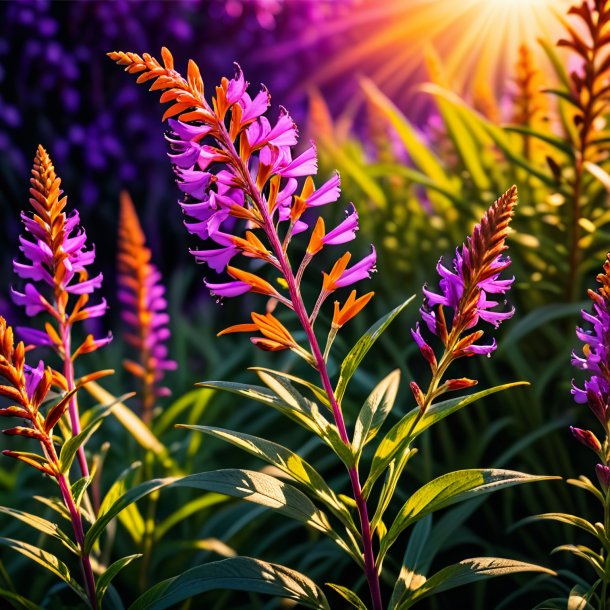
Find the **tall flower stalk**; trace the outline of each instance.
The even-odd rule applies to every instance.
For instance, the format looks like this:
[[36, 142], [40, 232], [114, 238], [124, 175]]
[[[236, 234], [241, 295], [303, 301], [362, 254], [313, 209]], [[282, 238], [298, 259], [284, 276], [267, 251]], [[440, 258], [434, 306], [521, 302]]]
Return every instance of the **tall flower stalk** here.
[[[96, 340], [90, 333], [76, 348], [73, 344], [73, 325], [88, 319], [102, 316], [107, 308], [105, 299], [95, 305], [88, 305], [90, 295], [102, 285], [102, 273], [90, 278], [87, 269], [95, 260], [95, 249], [85, 249], [87, 235], [79, 225], [79, 213], [75, 210], [68, 215], [65, 211], [68, 197], [62, 196], [61, 181], [46, 150], [40, 145], [37, 150], [32, 171], [30, 194], [31, 213], [21, 212], [21, 219], [25, 229], [25, 235], [20, 237], [20, 249], [27, 262], [13, 261], [14, 272], [21, 278], [28, 280], [22, 292], [12, 289], [12, 297], [16, 304], [25, 307], [26, 314], [32, 318], [42, 313], [47, 313], [53, 321], [44, 323], [44, 331], [34, 328], [22, 328], [18, 329], [24, 340], [30, 344], [52, 348], [63, 362], [63, 372], [69, 392], [76, 387], [74, 363], [79, 356], [96, 350], [111, 341], [111, 335]], [[77, 436], [81, 430], [79, 412], [76, 394], [72, 393], [68, 409], [73, 436]], [[83, 445], [78, 449], [78, 460], [82, 476], [89, 477], [89, 471]]]
[[176, 362], [168, 358], [168, 349], [166, 343], [170, 335], [168, 325], [167, 302], [160, 272], [151, 261], [151, 251], [146, 245], [145, 237], [132, 201], [127, 193], [122, 193], [121, 198], [121, 208], [118, 239], [118, 267], [119, 299], [122, 305], [121, 317], [128, 330], [123, 339], [137, 352], [137, 358], [124, 360], [124, 368], [140, 381], [140, 389], [141, 417], [146, 424], [150, 425], [157, 398], [170, 395], [170, 390], [162, 385], [165, 372], [176, 368]]
[[[186, 194], [181, 209], [194, 221], [186, 224], [188, 230], [204, 239], [212, 239], [220, 248], [191, 251], [197, 260], [220, 272], [225, 270], [233, 280], [220, 283], [205, 281], [208, 288], [219, 297], [233, 297], [252, 291], [272, 298], [294, 311], [307, 338], [307, 347], [298, 346], [290, 333], [272, 313], [253, 315], [253, 323], [229, 328], [225, 332], [260, 331], [264, 337], [252, 339], [259, 348], [267, 350], [291, 349], [306, 359], [317, 371], [330, 405], [340, 438], [347, 448], [351, 445], [340, 403], [337, 399], [314, 327], [321, 305], [337, 290], [370, 276], [376, 261], [375, 251], [350, 267], [351, 254], [345, 253], [323, 277], [320, 293], [312, 309], [308, 309], [301, 295], [301, 279], [311, 261], [325, 246], [343, 244], [353, 239], [357, 228], [357, 212], [352, 208], [343, 222], [329, 232], [319, 221], [311, 234], [307, 251], [295, 274], [289, 259], [288, 249], [293, 235], [309, 230], [309, 209], [336, 201], [339, 195], [339, 177], [334, 176], [316, 190], [311, 175], [318, 171], [314, 145], [293, 159], [291, 149], [297, 142], [296, 126], [283, 108], [274, 126], [264, 115], [270, 105], [270, 96], [264, 88], [252, 99], [246, 91], [247, 84], [238, 66], [234, 79], [223, 78], [211, 103], [206, 100], [198, 67], [190, 60], [186, 80], [175, 71], [171, 54], [163, 48], [163, 65], [148, 54], [111, 53], [110, 57], [132, 73], [139, 73], [138, 83], [155, 79], [152, 89], [163, 90], [161, 102], [173, 102], [163, 118], [179, 117], [169, 121], [168, 139], [179, 188]], [[383, 609], [367, 505], [363, 495], [358, 470], [354, 464], [347, 469], [359, 516], [363, 562], [374, 610]], [[259, 275], [228, 264], [238, 254], [267, 263], [284, 282], [286, 289], [281, 291]], [[338, 328], [359, 311], [370, 298], [370, 294], [356, 304], [354, 294], [344, 306], [335, 309], [334, 326]], [[307, 177], [297, 195], [299, 177]], [[245, 233], [237, 229], [240, 220], [245, 224]]]
[[[0, 315], [0, 377], [6, 381], [6, 385], [0, 385], [0, 395], [8, 399], [12, 404], [0, 410], [0, 416], [20, 419], [22, 424], [2, 431], [8, 436], [20, 436], [38, 441], [42, 450], [42, 455], [29, 452], [10, 450], [3, 450], [3, 454], [17, 459], [33, 467], [54, 479], [58, 484], [63, 502], [69, 514], [76, 545], [72, 550], [79, 555], [83, 572], [86, 594], [92, 608], [97, 609], [95, 582], [89, 554], [84, 550], [84, 532], [82, 518], [70, 484], [68, 472], [69, 464], [62, 463], [56, 451], [53, 436], [53, 429], [69, 408], [77, 388], [70, 388], [66, 378], [40, 362], [37, 367], [30, 367], [25, 362], [25, 348], [23, 342], [14, 345], [13, 331]], [[48, 393], [53, 385], [65, 392], [64, 396], [43, 415], [40, 410], [42, 405], [48, 398]]]
[[579, 287], [581, 259], [581, 245], [582, 221], [588, 217], [586, 185], [587, 172], [597, 175], [600, 169], [597, 165], [604, 159], [607, 153], [602, 149], [604, 140], [604, 116], [607, 112], [610, 93], [607, 81], [610, 70], [610, 1], [606, 0], [584, 0], [580, 6], [573, 6], [568, 12], [582, 20], [582, 31], [566, 24], [569, 37], [559, 41], [558, 45], [570, 48], [577, 54], [581, 63], [579, 67], [570, 74], [571, 79], [570, 88], [566, 96], [575, 110], [573, 117], [573, 129], [568, 129], [568, 134], [574, 132], [571, 137], [574, 154], [573, 176], [569, 180], [572, 203], [572, 216], [570, 220], [570, 251], [567, 295], [569, 300], [573, 300]]
[[[424, 358], [430, 366], [432, 377], [425, 394], [415, 382], [411, 382], [411, 389], [423, 415], [436, 398], [448, 391], [463, 389], [475, 385], [477, 381], [466, 378], [443, 380], [448, 367], [458, 358], [479, 355], [489, 356], [496, 348], [495, 338], [489, 345], [477, 343], [485, 335], [483, 330], [475, 329], [481, 319], [497, 328], [501, 322], [513, 316], [514, 308], [504, 311], [498, 311], [497, 306], [502, 304], [488, 296], [493, 295], [502, 295], [510, 288], [514, 279], [500, 279], [500, 274], [510, 265], [510, 259], [504, 255], [509, 226], [517, 199], [517, 190], [514, 185], [491, 206], [462, 247], [457, 249], [452, 268], [448, 269], [439, 261], [437, 265], [440, 281], [441, 295], [424, 286], [424, 303], [420, 311], [423, 321], [430, 332], [440, 338], [445, 349], [438, 361], [433, 349], [422, 336], [419, 324], [411, 332]], [[446, 308], [452, 311], [448, 322], [445, 312]]]

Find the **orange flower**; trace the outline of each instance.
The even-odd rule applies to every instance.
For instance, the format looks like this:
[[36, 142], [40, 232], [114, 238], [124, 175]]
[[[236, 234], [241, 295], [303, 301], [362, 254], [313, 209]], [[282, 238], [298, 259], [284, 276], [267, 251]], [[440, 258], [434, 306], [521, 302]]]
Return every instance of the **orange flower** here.
[[337, 329], [340, 328], [359, 313], [368, 303], [374, 295], [374, 292], [370, 292], [356, 299], [356, 290], [352, 290], [344, 305], [341, 308], [338, 301], [334, 301], [334, 313], [332, 322], [332, 326]]
[[218, 336], [238, 332], [260, 332], [264, 337], [252, 337], [251, 340], [256, 346], [265, 351], [279, 351], [287, 349], [291, 349], [303, 357], [308, 361], [311, 361], [311, 355], [298, 345], [290, 333], [278, 319], [272, 313], [261, 314], [254, 312], [251, 315], [253, 323], [249, 324], [240, 324], [229, 327], [218, 333]]
[[250, 285], [253, 292], [277, 297], [281, 297], [281, 296], [270, 283], [253, 274], [228, 265], [227, 271], [232, 277], [241, 282]]

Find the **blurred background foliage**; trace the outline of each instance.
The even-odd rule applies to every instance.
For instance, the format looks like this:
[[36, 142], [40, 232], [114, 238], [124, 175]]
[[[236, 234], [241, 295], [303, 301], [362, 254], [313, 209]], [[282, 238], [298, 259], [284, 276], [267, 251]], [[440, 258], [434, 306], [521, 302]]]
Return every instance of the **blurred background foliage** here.
[[[341, 172], [343, 199], [359, 205], [361, 250], [371, 241], [378, 245], [378, 271], [370, 287], [378, 293], [366, 316], [370, 323], [435, 278], [435, 263], [462, 242], [488, 205], [514, 182], [521, 196], [509, 246], [516, 283], [510, 299], [518, 311], [498, 336], [499, 348], [490, 361], [463, 364], [464, 375], [479, 380], [480, 389], [509, 381], [527, 379], [532, 385], [496, 395], [423, 436], [425, 450], [413, 470], [420, 479], [402, 481], [402, 499], [420, 483], [453, 468], [501, 466], [538, 474], [593, 476], [593, 461], [571, 439], [567, 425], [586, 422], [589, 415], [572, 403], [570, 355], [579, 311], [610, 246], [607, 92], [592, 110], [586, 84], [575, 79], [583, 70], [583, 59], [569, 41], [581, 35], [583, 25], [566, 16], [570, 1], [428, 0], [269, 0], [61, 2], [15, 0], [0, 4], [0, 204], [4, 255], [0, 260], [0, 311], [13, 325], [22, 321], [7, 297], [12, 278], [11, 261], [18, 249], [19, 212], [26, 204], [29, 167], [38, 142], [49, 149], [72, 206], [78, 206], [104, 272], [115, 342], [89, 359], [90, 367], [118, 369], [104, 387], [118, 397], [133, 383], [119, 367], [124, 355], [114, 281], [119, 192], [131, 193], [154, 255], [168, 288], [172, 335], [169, 353], [181, 366], [166, 377], [174, 396], [161, 402], [151, 428], [161, 446], [151, 445], [143, 427], [128, 420], [108, 420], [97, 437], [100, 464], [97, 486], [104, 491], [133, 460], [143, 464], [126, 476], [134, 479], [227, 466], [263, 466], [216, 441], [174, 429], [176, 423], [217, 425], [260, 435], [273, 429], [274, 439], [306, 456], [330, 479], [344, 485], [343, 474], [315, 443], [260, 406], [192, 386], [202, 379], [254, 380], [248, 366], [272, 366], [292, 372], [295, 360], [256, 352], [239, 336], [214, 337], [222, 327], [246, 317], [249, 301], [215, 303], [204, 290], [201, 269], [193, 265], [187, 249], [196, 245], [183, 229], [156, 104], [105, 58], [107, 50], [156, 51], [167, 44], [181, 63], [193, 56], [204, 69], [210, 86], [237, 61], [253, 84], [263, 81], [319, 147], [321, 176]], [[316, 579], [349, 579], [350, 568], [328, 542], [268, 512], [212, 494], [195, 494], [182, 490], [141, 502], [117, 522], [113, 543], [118, 554], [133, 548], [155, 549], [149, 561], [132, 564], [116, 583], [123, 595], [134, 597], [147, 586], [202, 561], [238, 553], [290, 565]], [[555, 523], [508, 528], [530, 514], [559, 510], [599, 520], [586, 495], [559, 482], [507, 491], [486, 501], [473, 518], [474, 505], [449, 510], [438, 518], [436, 542], [444, 558], [489, 554], [533, 561], [561, 571], [559, 580], [506, 579], [424, 602], [421, 608], [528, 608], [592, 576], [567, 556], [548, 554], [557, 544], [579, 541], [579, 535]], [[418, 315], [413, 305], [380, 341], [354, 383], [346, 404], [348, 422], [376, 381], [398, 366], [404, 375], [397, 417], [413, 407], [405, 383], [428, 375], [408, 332]], [[0, 464], [0, 504], [20, 508], [28, 501], [35, 474], [5, 461]], [[204, 599], [210, 608], [275, 608], [282, 604], [248, 596], [213, 594]], [[1, 552], [0, 579], [5, 589], [30, 580], [26, 560]], [[369, 324], [357, 318], [338, 343], [346, 351]], [[55, 592], [41, 579], [32, 583], [32, 597], [53, 603]], [[1, 530], [10, 536], [20, 525], [1, 519]], [[605, 83], [609, 71], [601, 59], [596, 64]]]

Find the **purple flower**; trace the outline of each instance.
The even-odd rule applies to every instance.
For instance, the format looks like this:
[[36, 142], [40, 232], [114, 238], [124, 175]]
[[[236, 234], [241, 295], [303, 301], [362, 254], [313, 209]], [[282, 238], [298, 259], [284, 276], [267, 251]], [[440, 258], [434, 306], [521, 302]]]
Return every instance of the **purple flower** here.
[[580, 404], [587, 404], [603, 426], [608, 426], [610, 379], [609, 359], [610, 353], [610, 301], [607, 286], [610, 281], [610, 253], [603, 267], [604, 271], [597, 276], [597, 281], [603, 285], [598, 292], [589, 289], [588, 293], [593, 303], [593, 312], [582, 311], [583, 320], [590, 325], [591, 329], [577, 328], [576, 335], [583, 343], [583, 356], [572, 353], [572, 364], [587, 373], [587, 378], [584, 383], [584, 388], [578, 387], [573, 380], [571, 392], [576, 402]]
[[161, 384], [166, 371], [175, 369], [177, 365], [175, 361], [168, 358], [168, 350], [166, 344], [170, 336], [167, 303], [161, 274], [151, 261], [151, 251], [146, 247], [145, 238], [134, 205], [126, 192], [121, 195], [121, 214], [119, 228], [119, 244], [118, 267], [119, 299], [123, 305], [121, 316], [128, 329], [124, 336], [125, 340], [137, 353], [137, 357], [124, 363], [126, 369], [140, 379], [140, 397], [142, 408], [142, 419], [149, 424], [157, 397], [166, 396], [171, 392]]
[[[88, 277], [87, 267], [93, 263], [95, 258], [95, 248], [86, 249], [87, 236], [84, 229], [78, 226], [79, 218], [78, 212], [74, 211], [68, 216], [64, 211], [67, 201], [60, 188], [61, 181], [56, 175], [49, 156], [43, 148], [39, 147], [35, 158], [30, 202], [34, 211], [31, 217], [22, 211], [21, 217], [26, 233], [20, 237], [20, 249], [27, 262], [14, 261], [14, 271], [19, 277], [35, 281], [47, 286], [46, 290], [53, 298], [46, 299], [42, 292], [31, 283], [27, 283], [23, 292], [11, 288], [11, 294], [15, 303], [25, 307], [27, 316], [33, 317], [44, 311], [50, 314], [59, 324], [58, 332], [53, 334], [31, 329], [22, 329], [23, 336], [35, 345], [42, 346], [53, 345], [59, 353], [63, 353], [67, 330], [75, 321], [102, 315], [106, 308], [106, 302], [87, 307], [88, 296], [101, 287], [103, 277], [101, 273], [93, 277]], [[80, 297], [73, 310], [69, 310], [69, 294]], [[104, 344], [109, 340], [100, 340], [89, 344], [97, 346]]]
[[[454, 356], [490, 355], [497, 347], [494, 339], [491, 344], [479, 345], [474, 343], [484, 334], [479, 330], [462, 338], [463, 333], [476, 327], [481, 319], [497, 328], [502, 321], [514, 316], [514, 308], [498, 312], [497, 307], [504, 303], [488, 298], [490, 294], [503, 294], [511, 288], [514, 278], [500, 280], [500, 274], [510, 265], [510, 258], [503, 256], [508, 226], [516, 200], [516, 190], [515, 186], [495, 202], [462, 246], [456, 250], [451, 270], [444, 266], [441, 257], [436, 268], [440, 277], [439, 292], [432, 291], [425, 284], [423, 288], [424, 300], [420, 313], [429, 331], [441, 338], [446, 349], [451, 350]], [[445, 316], [445, 307], [453, 311], [449, 328]], [[414, 337], [421, 351], [422, 347], [418, 339], [421, 335], [417, 332]]]

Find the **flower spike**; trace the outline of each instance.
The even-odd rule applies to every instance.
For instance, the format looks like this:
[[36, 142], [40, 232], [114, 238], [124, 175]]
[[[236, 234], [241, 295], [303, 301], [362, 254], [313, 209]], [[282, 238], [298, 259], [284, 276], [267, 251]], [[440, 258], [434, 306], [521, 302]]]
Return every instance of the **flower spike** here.
[[124, 360], [125, 369], [141, 381], [141, 391], [140, 395], [142, 418], [146, 423], [150, 423], [157, 398], [170, 395], [170, 390], [161, 384], [166, 371], [175, 369], [177, 365], [175, 361], [168, 358], [167, 341], [170, 335], [168, 327], [167, 301], [164, 296], [165, 288], [161, 282], [161, 274], [151, 260], [151, 250], [145, 246], [145, 236], [139, 221], [133, 202], [127, 193], [123, 192], [121, 196], [121, 204], [118, 243], [118, 267], [119, 299], [123, 306], [121, 313], [122, 320], [129, 330], [123, 337], [138, 353], [138, 360]]
[[[496, 349], [495, 338], [490, 344], [477, 344], [484, 334], [483, 330], [474, 330], [480, 319], [496, 327], [515, 313], [513, 307], [507, 311], [497, 311], [498, 301], [488, 298], [488, 295], [504, 294], [511, 286], [514, 278], [500, 280], [500, 274], [510, 265], [510, 259], [504, 256], [510, 221], [517, 201], [517, 189], [513, 186], [490, 207], [461, 248], [457, 249], [451, 270], [444, 266], [441, 259], [437, 265], [437, 270], [440, 276], [440, 294], [424, 286], [424, 302], [420, 311], [423, 321], [430, 332], [440, 338], [444, 347], [442, 358], [437, 359], [434, 350], [423, 337], [418, 323], [411, 333], [423, 356], [430, 366], [432, 374], [430, 386], [420, 406], [424, 412], [434, 398], [447, 391], [457, 390], [474, 385], [477, 381], [465, 379], [450, 380], [441, 385], [443, 375], [453, 360], [464, 356], [489, 355]], [[453, 312], [449, 324], [444, 313], [447, 308]]]
[[[188, 218], [187, 229], [202, 239], [210, 239], [217, 244], [214, 248], [191, 251], [199, 262], [205, 263], [217, 272], [226, 271], [233, 281], [204, 283], [212, 293], [220, 297], [235, 297], [250, 292], [262, 294], [294, 311], [305, 334], [308, 346], [303, 348], [272, 314], [252, 314], [252, 324], [242, 324], [228, 328], [224, 332], [260, 332], [263, 337], [253, 337], [251, 341], [261, 349], [272, 351], [290, 349], [302, 356], [318, 371], [341, 441], [349, 448], [350, 442], [340, 404], [334, 392], [326, 366], [328, 351], [339, 328], [360, 311], [373, 294], [356, 299], [353, 293], [344, 307], [336, 310], [325, 352], [321, 351], [313, 326], [322, 305], [330, 293], [369, 277], [375, 268], [376, 250], [348, 269], [351, 253], [345, 253], [323, 277], [322, 287], [311, 313], [303, 300], [300, 288], [302, 276], [315, 254], [325, 247], [347, 243], [353, 239], [358, 226], [358, 217], [353, 207], [339, 226], [327, 230], [323, 219], [317, 220], [306, 252], [295, 275], [287, 253], [292, 238], [310, 229], [307, 210], [332, 203], [339, 198], [339, 179], [336, 175], [316, 190], [312, 176], [317, 173], [317, 154], [313, 144], [296, 156], [291, 148], [297, 144], [297, 129], [288, 112], [283, 107], [274, 123], [265, 115], [270, 97], [264, 88], [254, 99], [247, 94], [247, 84], [239, 66], [232, 80], [223, 78], [210, 102], [205, 99], [198, 71], [190, 62], [188, 79], [175, 72], [171, 53], [163, 49], [163, 64], [147, 54], [114, 52], [108, 55], [128, 72], [138, 75], [138, 82], [154, 81], [151, 89], [162, 90], [161, 101], [172, 103], [163, 118], [170, 118], [167, 139], [178, 185], [185, 197], [179, 204]], [[375, 610], [382, 608], [378, 569], [375, 564], [370, 521], [356, 466], [351, 466], [350, 477], [363, 531], [362, 554]], [[243, 270], [231, 263], [238, 254], [257, 261], [256, 272]], [[271, 266], [287, 297], [279, 292], [262, 274]], [[299, 195], [299, 178], [304, 178]]]
[[[111, 333], [101, 339], [89, 334], [78, 347], [72, 347], [72, 327], [79, 322], [104, 315], [107, 308], [105, 298], [95, 305], [89, 305], [90, 294], [101, 287], [102, 273], [90, 278], [87, 268], [95, 261], [95, 248], [86, 249], [87, 236], [84, 229], [79, 226], [79, 215], [77, 211], [66, 214], [67, 197], [62, 197], [61, 182], [45, 149], [40, 145], [37, 150], [32, 171], [30, 194], [30, 202], [33, 212], [31, 216], [22, 211], [21, 217], [26, 233], [20, 239], [20, 249], [27, 261], [23, 264], [16, 260], [12, 264], [18, 277], [38, 283], [39, 287], [27, 281], [23, 292], [12, 289], [12, 295], [16, 304], [24, 306], [27, 315], [32, 317], [44, 312], [51, 316], [53, 323], [46, 323], [44, 332], [34, 328], [19, 329], [24, 339], [36, 346], [48, 346], [55, 350], [64, 363], [63, 373], [69, 390], [75, 389], [74, 360], [79, 356], [96, 350], [112, 341]], [[81, 432], [77, 401], [74, 395], [69, 404], [70, 422], [74, 436]], [[88, 468], [82, 444], [78, 452], [79, 462], [83, 476], [88, 476]]]

